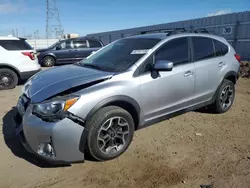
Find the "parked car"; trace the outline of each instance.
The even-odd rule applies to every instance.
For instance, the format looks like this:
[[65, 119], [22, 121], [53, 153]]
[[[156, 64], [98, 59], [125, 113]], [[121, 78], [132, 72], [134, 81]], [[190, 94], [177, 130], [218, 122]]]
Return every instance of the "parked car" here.
[[18, 81], [22, 80], [26, 80], [41, 70], [36, 55], [36, 51], [28, 44], [24, 38], [11, 37], [7, 36], [9, 37], [0, 37], [0, 90], [11, 89], [15, 88], [18, 83]]
[[49, 67], [56, 65], [67, 64], [71, 64], [80, 61], [88, 56], [93, 52], [103, 47], [103, 43], [101, 41], [94, 39], [89, 39], [85, 37], [80, 37], [78, 38], [72, 38], [58, 41], [49, 47], [45, 49], [37, 49], [39, 62], [42, 66]]
[[17, 127], [16, 131], [27, 150], [46, 160], [57, 163], [65, 162], [70, 163], [83, 161], [85, 152], [94, 158], [101, 161], [110, 160], [120, 156], [129, 146], [133, 138], [134, 131], [192, 110], [207, 106], [218, 113], [225, 113], [230, 109], [234, 101], [235, 93], [235, 87], [238, 77], [240, 56], [236, 54], [235, 50], [224, 38], [209, 34], [189, 32], [173, 33], [168, 34], [164, 33], [137, 35], [117, 40], [101, 49], [80, 62], [75, 64], [46, 70], [34, 76], [25, 84], [23, 93], [20, 97], [17, 106], [18, 112], [16, 117]]

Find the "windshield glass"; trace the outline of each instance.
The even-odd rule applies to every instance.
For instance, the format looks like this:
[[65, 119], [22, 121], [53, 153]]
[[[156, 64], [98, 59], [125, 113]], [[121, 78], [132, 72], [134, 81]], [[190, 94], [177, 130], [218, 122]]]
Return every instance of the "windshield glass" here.
[[142, 57], [147, 51], [157, 44], [160, 40], [160, 39], [138, 38], [126, 38], [117, 41], [105, 47], [88, 58], [81, 61], [79, 65], [86, 66], [87, 66], [105, 71], [112, 72], [121, 72], [126, 70]]
[[57, 42], [48, 47], [48, 48], [52, 48], [51, 49], [58, 45], [60, 42], [60, 41]]

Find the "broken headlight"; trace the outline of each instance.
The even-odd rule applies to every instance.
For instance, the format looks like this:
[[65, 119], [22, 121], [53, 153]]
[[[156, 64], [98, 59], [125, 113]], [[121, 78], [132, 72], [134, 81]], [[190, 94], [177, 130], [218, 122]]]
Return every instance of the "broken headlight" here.
[[45, 119], [50, 118], [48, 119], [55, 118], [61, 118], [65, 113], [78, 99], [78, 97], [71, 97], [73, 98], [62, 99], [58, 99], [34, 105], [33, 110], [33, 114], [43, 119]]

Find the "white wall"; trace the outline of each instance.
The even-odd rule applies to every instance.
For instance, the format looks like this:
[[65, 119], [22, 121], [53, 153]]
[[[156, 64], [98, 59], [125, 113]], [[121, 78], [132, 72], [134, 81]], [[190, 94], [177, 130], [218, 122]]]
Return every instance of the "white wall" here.
[[58, 41], [58, 39], [47, 39], [49, 40], [45, 39], [33, 39], [29, 40], [26, 40], [30, 45], [36, 49], [45, 48], [46, 48], [51, 45]]

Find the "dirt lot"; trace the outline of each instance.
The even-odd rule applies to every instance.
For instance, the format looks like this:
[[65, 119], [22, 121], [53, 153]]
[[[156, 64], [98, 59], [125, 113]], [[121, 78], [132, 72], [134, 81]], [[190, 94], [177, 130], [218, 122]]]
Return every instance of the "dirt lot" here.
[[197, 188], [203, 184], [207, 185], [212, 184], [216, 187], [225, 188], [234, 187], [245, 188], [250, 187], [250, 79], [241, 79], [237, 86], [236, 99], [232, 109], [224, 115], [218, 115], [195, 112], [189, 113], [141, 130], [136, 132], [133, 142], [127, 152], [117, 159], [104, 163], [88, 161], [82, 164], [77, 164], [67, 167], [48, 167], [39, 163], [32, 158], [23, 150], [13, 132], [13, 128], [14, 124], [12, 120], [13, 111], [12, 108], [16, 103], [20, 91], [20, 87], [10, 91], [0, 91], [0, 116], [2, 120], [2, 133], [0, 136], [0, 187], [34, 187], [38, 188], [49, 187], [57, 188], [80, 187], [92, 188], [93, 187], [138, 187], [180, 187]]

